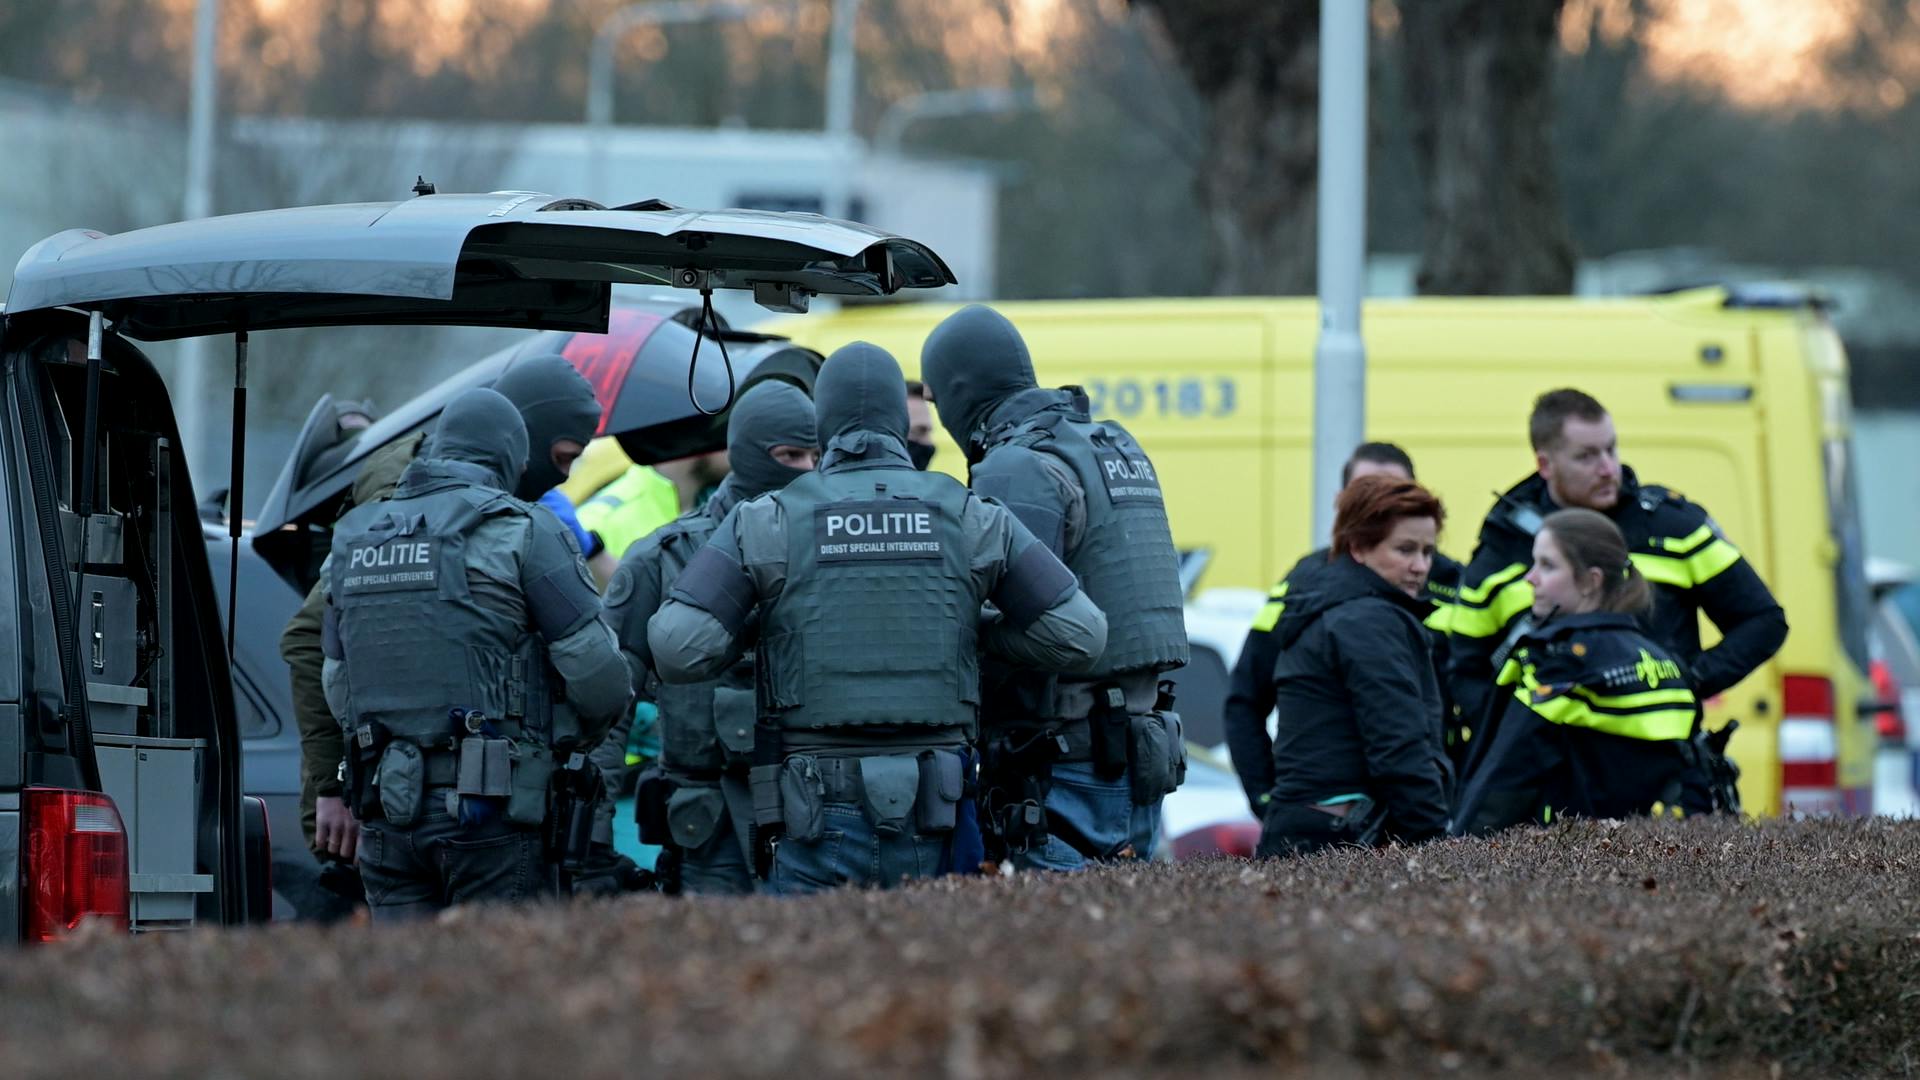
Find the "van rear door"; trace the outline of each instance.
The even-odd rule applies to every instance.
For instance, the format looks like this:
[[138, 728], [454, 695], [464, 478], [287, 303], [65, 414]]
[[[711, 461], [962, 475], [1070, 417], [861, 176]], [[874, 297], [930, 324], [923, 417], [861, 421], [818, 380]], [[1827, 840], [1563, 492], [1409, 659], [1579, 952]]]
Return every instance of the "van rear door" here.
[[[23, 797], [26, 712], [22, 708], [22, 627], [28, 625], [16, 586], [22, 572], [18, 535], [14, 520], [16, 498], [0, 498], [0, 941], [17, 940], [22, 930]], [[22, 448], [11, 409], [0, 408], [0, 471], [11, 488]]]
[[751, 290], [771, 305], [802, 303], [813, 294], [881, 296], [903, 288], [931, 288], [955, 282], [944, 262], [926, 246], [856, 224], [810, 215], [755, 211], [685, 211], [665, 206], [608, 210], [581, 201], [531, 193], [498, 192], [481, 195], [429, 195], [398, 203], [347, 204], [266, 211], [164, 225], [114, 236], [77, 228], [48, 237], [27, 251], [16, 269], [6, 309], [17, 314], [61, 306], [102, 310], [123, 337], [160, 340], [236, 331], [335, 325], [418, 324], [526, 327], [606, 332], [612, 283]]

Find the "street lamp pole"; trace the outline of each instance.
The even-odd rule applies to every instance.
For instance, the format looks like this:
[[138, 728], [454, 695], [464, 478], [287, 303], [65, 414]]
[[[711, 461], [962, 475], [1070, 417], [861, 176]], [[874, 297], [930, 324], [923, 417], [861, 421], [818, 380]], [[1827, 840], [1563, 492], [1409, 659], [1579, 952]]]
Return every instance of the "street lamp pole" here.
[[834, 146], [848, 155], [847, 159], [829, 166], [823, 196], [823, 213], [828, 217], [850, 218], [852, 214], [849, 174], [854, 162], [857, 139], [854, 130], [857, 90], [857, 28], [860, 0], [834, 0], [829, 34], [825, 108], [825, 131]]
[[[217, 101], [217, 49], [220, 0], [197, 0], [191, 75], [186, 177], [183, 212], [186, 219], [204, 218], [212, 213]], [[205, 380], [206, 354], [204, 337], [184, 339], [178, 353], [175, 404], [183, 451], [189, 459], [201, 449], [204, 426], [202, 397]], [[242, 508], [234, 507], [231, 512], [238, 516]]]
[[1313, 488], [1315, 542], [1324, 544], [1331, 535], [1342, 462], [1365, 437], [1366, 356], [1361, 324], [1365, 256], [1368, 5], [1357, 0], [1322, 3], [1320, 49], [1317, 275], [1321, 322], [1315, 353], [1315, 386]]
[[634, 4], [616, 10], [601, 23], [595, 34], [589, 57], [586, 120], [592, 141], [590, 195], [597, 198], [607, 198], [606, 149], [614, 114], [614, 50], [620, 38], [640, 26], [684, 25], [698, 22], [743, 20], [755, 13], [756, 5], [738, 2], [707, 2], [703, 0], [672, 0], [672, 2]]

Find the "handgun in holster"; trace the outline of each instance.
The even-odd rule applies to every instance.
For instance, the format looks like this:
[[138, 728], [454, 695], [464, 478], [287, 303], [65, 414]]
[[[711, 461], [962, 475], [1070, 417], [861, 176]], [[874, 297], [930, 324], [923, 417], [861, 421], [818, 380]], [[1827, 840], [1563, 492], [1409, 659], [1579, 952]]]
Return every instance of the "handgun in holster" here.
[[677, 784], [655, 764], [641, 772], [635, 789], [634, 817], [642, 843], [667, 848], [673, 846], [668, 816], [668, 803]]
[[761, 720], [757, 721], [749, 781], [753, 807], [753, 820], [748, 828], [754, 873], [762, 881], [770, 881], [779, 842], [784, 834], [784, 811], [779, 789], [780, 772], [783, 766], [784, 746], [783, 733], [777, 722], [768, 722], [763, 711]]
[[317, 877], [317, 884], [330, 893], [352, 902], [361, 903], [365, 902], [365, 886], [357, 867], [350, 862], [330, 857], [319, 859], [320, 867]]
[[604, 792], [604, 777], [584, 752], [571, 751], [560, 768], [555, 769], [549, 789], [549, 810], [544, 838], [549, 857], [570, 874], [586, 867], [592, 842], [594, 808]]
[[343, 794], [356, 819], [366, 821], [380, 817], [378, 794], [374, 779], [381, 755], [391, 741], [390, 728], [378, 721], [368, 721], [348, 730], [346, 751], [342, 765]]
[[1131, 720], [1124, 691], [1116, 684], [1109, 683], [1094, 687], [1095, 705], [1087, 720], [1090, 728], [1091, 764], [1097, 778], [1107, 781], [1119, 780], [1126, 773], [1129, 759]]
[[682, 850], [676, 846], [663, 846], [656, 860], [652, 873], [652, 887], [664, 895], [673, 896], [681, 895], [683, 889], [683, 872], [684, 858]]
[[1695, 735], [1695, 740], [1702, 750], [1715, 812], [1739, 814], [1741, 806], [1738, 788], [1739, 766], [1725, 752], [1732, 736], [1739, 726], [1739, 720], [1731, 720], [1720, 729]]
[[1065, 739], [1051, 728], [994, 731], [984, 740], [979, 785], [984, 831], [991, 848], [989, 857], [1000, 858], [1044, 846], [1051, 835], [1045, 803], [1052, 765], [1065, 750]]
[[1352, 844], [1369, 847], [1377, 846], [1383, 838], [1388, 820], [1388, 806], [1369, 797], [1353, 802], [1344, 823], [1345, 839]]

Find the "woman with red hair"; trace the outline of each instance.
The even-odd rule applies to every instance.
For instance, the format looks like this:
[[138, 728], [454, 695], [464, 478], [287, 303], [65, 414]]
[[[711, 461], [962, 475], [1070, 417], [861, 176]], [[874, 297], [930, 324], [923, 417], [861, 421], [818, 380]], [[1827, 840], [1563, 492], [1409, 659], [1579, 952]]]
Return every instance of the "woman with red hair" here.
[[1413, 480], [1371, 475], [1354, 481], [1339, 497], [1329, 562], [1294, 586], [1275, 631], [1281, 649], [1272, 674], [1276, 698], [1275, 783], [1267, 797], [1259, 855], [1306, 854], [1332, 845], [1420, 841], [1444, 835], [1448, 826], [1450, 781], [1442, 734], [1441, 695], [1423, 622], [1431, 606], [1421, 598], [1445, 515], [1441, 501]]

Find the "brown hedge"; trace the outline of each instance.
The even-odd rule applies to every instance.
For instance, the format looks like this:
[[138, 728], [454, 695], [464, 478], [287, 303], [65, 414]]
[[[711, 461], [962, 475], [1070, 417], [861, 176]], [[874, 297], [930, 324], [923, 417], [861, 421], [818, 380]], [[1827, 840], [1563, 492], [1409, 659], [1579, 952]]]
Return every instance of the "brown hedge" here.
[[1497, 838], [1270, 863], [1221, 862], [1108, 870], [1076, 876], [954, 880], [888, 893], [841, 893], [805, 900], [677, 901], [654, 897], [527, 911], [464, 909], [422, 928], [284, 928], [76, 942], [18, 952], [0, 963], [0, 1076], [23, 1077], [121, 1074], [312, 1077], [754, 1075], [799, 1079], [848, 1074], [1030, 1075], [1327, 1073], [1349, 1075], [1668, 1073], [1678, 1075], [1907, 1075], [1920, 1051], [1920, 823], [1885, 821], [1751, 824], [1695, 822], [1580, 823]]

